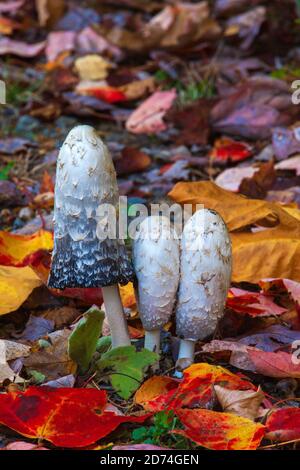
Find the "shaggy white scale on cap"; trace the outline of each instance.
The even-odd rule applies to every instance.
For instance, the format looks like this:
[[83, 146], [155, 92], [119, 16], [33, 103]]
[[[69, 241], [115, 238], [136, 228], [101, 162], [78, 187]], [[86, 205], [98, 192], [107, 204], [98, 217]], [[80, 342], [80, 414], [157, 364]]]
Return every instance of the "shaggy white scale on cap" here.
[[100, 237], [98, 229], [100, 220], [99, 208], [104, 204], [109, 204], [117, 210], [119, 197], [116, 175], [111, 156], [107, 148], [91, 126], [83, 125], [74, 128], [70, 131], [60, 150], [57, 163], [55, 194], [54, 223], [54, 247], [51, 268], [48, 283], [49, 287], [61, 289], [68, 287], [102, 287], [107, 314], [111, 328], [113, 345], [130, 344], [117, 284], [124, 284], [133, 279], [134, 275], [132, 266], [127, 256], [125, 245], [123, 240]]
[[222, 318], [231, 278], [232, 256], [230, 240], [226, 225], [220, 216], [212, 210], [203, 209], [196, 212], [185, 225], [181, 242], [181, 268], [180, 283], [176, 313], [176, 324], [177, 334], [182, 340], [180, 348], [179, 359], [187, 358], [193, 361], [195, 341], [203, 339], [214, 332], [218, 322]]
[[172, 313], [176, 297], [179, 279], [179, 242], [169, 220], [163, 216], [150, 216], [140, 224], [138, 234], [133, 245], [133, 259], [134, 267], [138, 283], [137, 292], [139, 312], [146, 332], [145, 339], [145, 347], [148, 349], [159, 351], [160, 328], [167, 323]]

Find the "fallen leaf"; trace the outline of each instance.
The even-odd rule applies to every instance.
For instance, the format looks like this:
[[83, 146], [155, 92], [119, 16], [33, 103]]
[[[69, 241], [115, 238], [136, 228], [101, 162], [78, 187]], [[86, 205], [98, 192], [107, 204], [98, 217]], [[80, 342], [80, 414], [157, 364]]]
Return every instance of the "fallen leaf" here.
[[124, 93], [118, 88], [109, 86], [106, 82], [102, 80], [103, 81], [81, 81], [76, 87], [76, 92], [83, 95], [89, 95], [108, 103], [116, 103], [126, 101], [126, 97]]
[[247, 177], [243, 179], [239, 187], [239, 192], [251, 198], [264, 199], [267, 195], [268, 191], [272, 188], [276, 181], [276, 173], [274, 168], [273, 161], [268, 162], [260, 165], [257, 172], [256, 171], [252, 177]]
[[105, 315], [98, 307], [94, 306], [87, 311], [79, 321], [74, 329], [68, 339], [68, 353], [71, 359], [78, 364], [83, 372], [87, 370], [91, 361], [92, 357], [96, 350], [97, 342], [101, 335], [103, 322]]
[[127, 399], [136, 391], [143, 379], [145, 371], [149, 366], [154, 364], [158, 359], [158, 355], [148, 350], [144, 349], [137, 351], [134, 346], [121, 346], [113, 349], [103, 354], [96, 365], [99, 378], [103, 373], [110, 376], [110, 380], [112, 385], [115, 390], [122, 398]]
[[151, 165], [151, 159], [148, 155], [136, 148], [132, 147], [125, 147], [122, 151], [121, 157], [114, 161], [115, 166], [117, 174], [121, 175], [144, 171]]
[[284, 290], [289, 294], [291, 298], [296, 304], [300, 305], [300, 283], [290, 279], [262, 279], [259, 284], [265, 292], [270, 293], [274, 292], [274, 288], [276, 293], [280, 293], [280, 290]]
[[257, 391], [249, 390], [245, 391], [237, 390], [229, 390], [224, 387], [216, 384], [214, 388], [216, 393], [217, 398], [221, 405], [224, 412], [234, 414], [242, 417], [247, 418], [253, 421], [257, 418], [261, 404], [265, 397], [264, 393], [259, 387]]
[[128, 444], [130, 445], [125, 445], [113, 446], [112, 450], [125, 451], [129, 450], [131, 451], [135, 451], [162, 450], [170, 450], [170, 449], [150, 444]]
[[170, 377], [164, 376], [155, 376], [150, 378], [146, 381], [141, 386], [136, 392], [134, 398], [134, 403], [141, 406], [147, 411], [155, 412], [167, 409], [168, 404], [171, 400], [179, 386], [179, 381]]
[[237, 16], [233, 17], [228, 20], [226, 25], [225, 36], [237, 36], [243, 40], [240, 46], [242, 50], [248, 49], [251, 45], [256, 37], [259, 33], [262, 25], [266, 19], [267, 9], [263, 6], [259, 6]]
[[300, 362], [298, 365], [293, 359], [293, 355], [282, 351], [274, 352], [268, 352], [257, 350], [253, 349], [249, 349], [249, 357], [253, 364], [257, 373], [270, 377], [283, 378], [287, 377], [296, 378], [300, 379]]
[[[299, 131], [299, 126], [295, 128], [279, 127], [275, 127], [272, 131], [272, 145], [276, 159], [279, 160], [283, 160], [283, 166], [285, 161], [289, 156], [300, 152], [300, 140], [298, 135]], [[283, 167], [283, 169], [289, 169]], [[286, 163], [288, 164], [289, 159]]]
[[271, 352], [278, 350], [281, 346], [290, 345], [295, 341], [300, 341], [300, 332], [292, 330], [287, 328], [282, 325], [273, 325], [269, 327], [249, 335], [245, 335], [238, 340], [239, 343], [242, 344], [260, 349], [264, 351]]
[[39, 316], [30, 315], [30, 316], [27, 322], [24, 330], [21, 335], [18, 336], [19, 339], [30, 341], [34, 341], [44, 336], [53, 331], [54, 327], [54, 322]]
[[266, 423], [266, 438], [272, 441], [281, 442], [300, 439], [300, 409], [295, 407], [285, 407], [283, 408], [275, 409], [268, 415]]
[[39, 24], [44, 27], [44, 26], [53, 27], [61, 17], [63, 15], [65, 6], [64, 0], [35, 0], [35, 3], [38, 15]]
[[254, 386], [248, 381], [219, 366], [215, 366], [205, 363], [197, 363], [185, 369], [183, 380], [178, 382], [174, 379], [163, 377], [158, 378], [154, 377], [147, 380], [136, 393], [135, 398], [135, 402], [141, 405], [145, 410], [152, 411], [160, 411], [187, 407], [191, 408], [200, 407], [211, 408], [214, 404], [215, 400], [214, 385], [219, 384], [233, 390], [253, 390]]
[[18, 309], [29, 296], [34, 289], [42, 284], [42, 282], [32, 269], [29, 267], [18, 268], [9, 266], [0, 266], [0, 293], [2, 301], [0, 307], [0, 315], [6, 314], [14, 311]]
[[[169, 195], [174, 201], [183, 204], [203, 205], [207, 208], [216, 210], [224, 220], [228, 227], [233, 245], [233, 269], [232, 278], [233, 282], [249, 282], [256, 283], [265, 278], [273, 277], [285, 278], [300, 282], [300, 267], [294, 261], [300, 254], [300, 221], [284, 210], [284, 207], [277, 203], [273, 203], [260, 200], [253, 200], [223, 189], [211, 182], [182, 183], [175, 184]], [[253, 232], [248, 229], [253, 225], [264, 226], [264, 230]]]
[[79, 75], [81, 80], [101, 80], [106, 78], [109, 70], [112, 66], [112, 64], [99, 55], [95, 54], [90, 54], [85, 56], [77, 58], [75, 62], [75, 67]]
[[23, 42], [7, 38], [0, 38], [0, 55], [11, 54], [26, 58], [34, 57], [40, 54], [44, 49], [46, 44], [44, 41], [34, 44], [30, 44]]
[[140, 105], [130, 116], [126, 122], [126, 129], [130, 132], [137, 134], [144, 133], [150, 133], [150, 134], [166, 130], [167, 127], [163, 120], [163, 118], [166, 113], [171, 107], [176, 97], [176, 91], [174, 89], [167, 91], [160, 91], [156, 92]]
[[244, 178], [251, 178], [259, 169], [258, 167], [254, 167], [248, 166], [250, 167], [243, 167], [231, 168], [227, 169], [218, 175], [216, 179], [215, 178], [215, 183], [220, 187], [229, 191], [238, 192], [241, 183]]
[[233, 310], [238, 313], [251, 315], [249, 316], [253, 317], [257, 317], [268, 316], [272, 315], [276, 316], [285, 313], [287, 309], [279, 306], [273, 302], [272, 298], [264, 293], [247, 291], [242, 289], [235, 288], [231, 288], [229, 291], [227, 301], [227, 306]]
[[49, 334], [50, 344], [46, 347], [41, 346], [40, 348], [31, 352], [30, 356], [24, 359], [24, 364], [27, 369], [36, 371], [44, 375], [47, 380], [55, 380], [61, 377], [75, 373], [76, 369], [76, 365], [70, 358], [68, 354], [68, 339], [71, 333], [69, 330], [57, 330], [57, 331]]
[[80, 388], [76, 389], [70, 388], [30, 387], [24, 392], [20, 391], [0, 394], [0, 423], [27, 437], [42, 440], [47, 440], [60, 447], [85, 447], [104, 437], [117, 428], [119, 424], [127, 422], [142, 422], [150, 415], [142, 416], [119, 416], [112, 412], [106, 412], [105, 408], [107, 401], [105, 392], [101, 390]]
[[[293, 170], [295, 171], [297, 176], [300, 176], [300, 155], [298, 155], [293, 157], [292, 157], [277, 163], [276, 162], [275, 169], [278, 170]], [[300, 141], [299, 143], [299, 148], [300, 146]]]
[[14, 0], [16, 1], [11, 1], [1, 2], [0, 5], [0, 12], [3, 13], [14, 13], [24, 4], [25, 0]]
[[32, 235], [20, 235], [2, 231], [0, 234], [0, 264], [4, 266], [9, 266], [22, 267], [28, 265], [30, 260], [30, 255], [31, 255], [40, 250], [51, 250], [53, 247], [53, 236], [51, 232], [40, 230]]
[[147, 94], [149, 93], [153, 93], [155, 90], [155, 82], [153, 77], [151, 77], [141, 80], [136, 80], [128, 83], [119, 87], [120, 91], [124, 93], [126, 97], [127, 100], [134, 100], [142, 98]]
[[223, 137], [215, 141], [214, 146], [210, 154], [210, 156], [212, 159], [217, 161], [234, 162], [242, 161], [248, 158], [252, 155], [252, 150], [251, 146], [246, 143], [232, 140], [226, 137]]
[[2, 451], [8, 450], [9, 451], [16, 451], [21, 450], [19, 451], [38, 450], [51, 450], [38, 444], [32, 444], [28, 442], [22, 441], [15, 441], [17, 442], [12, 442], [8, 444], [3, 448], [0, 449]]
[[135, 294], [134, 287], [132, 282], [130, 282], [125, 285], [120, 285], [119, 287], [122, 304], [125, 308], [132, 308], [136, 306], [136, 299]]
[[228, 413], [222, 413], [208, 410], [198, 409], [193, 410], [185, 409], [179, 409], [175, 412], [186, 429], [173, 431], [190, 439], [204, 447], [215, 450], [255, 450], [259, 445], [265, 433], [265, 427], [246, 418], [241, 417]]
[[30, 353], [30, 347], [23, 344], [11, 341], [1, 339], [0, 342], [0, 383], [8, 379], [17, 383], [21, 383], [25, 380], [21, 378], [12, 370], [7, 361], [13, 360], [22, 357], [28, 356]]
[[99, 34], [92, 28], [92, 27], [88, 26], [81, 30], [76, 39], [76, 44], [80, 53], [84, 54], [96, 53], [103, 54], [107, 54], [118, 60], [122, 58], [122, 51], [118, 47], [114, 45], [105, 37]]
[[68, 51], [72, 51], [75, 47], [76, 32], [70, 31], [52, 31], [48, 36], [46, 46], [46, 56], [48, 62], [53, 62], [63, 52]]

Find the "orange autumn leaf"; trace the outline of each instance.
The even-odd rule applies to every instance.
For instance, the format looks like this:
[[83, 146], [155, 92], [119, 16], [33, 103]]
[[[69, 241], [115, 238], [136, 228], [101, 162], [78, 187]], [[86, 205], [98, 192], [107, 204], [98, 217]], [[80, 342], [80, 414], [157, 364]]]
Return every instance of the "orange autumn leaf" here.
[[132, 308], [136, 306], [136, 301], [134, 289], [133, 284], [134, 283], [130, 282], [129, 283], [123, 286], [121, 285], [119, 286], [122, 303], [125, 308]]
[[259, 423], [255, 423], [251, 420], [228, 413], [224, 413], [201, 409], [177, 409], [176, 413], [181, 422], [185, 425], [185, 430], [176, 430], [174, 433], [183, 435], [200, 445], [209, 449], [216, 450], [255, 450], [259, 445], [265, 433], [265, 427]]
[[200, 406], [204, 407], [213, 402], [215, 394], [214, 391], [214, 385], [220, 385], [230, 390], [250, 390], [255, 388], [251, 383], [226, 369], [220, 366], [216, 366], [205, 363], [198, 363], [191, 366], [185, 370], [183, 380], [179, 382], [166, 377], [154, 377], [147, 380], [136, 393], [134, 401], [148, 411], [161, 411], [165, 409], [175, 409], [183, 407], [187, 407], [191, 408]]
[[34, 289], [43, 283], [30, 267], [25, 267], [19, 268], [8, 266], [0, 266], [0, 295], [1, 299], [0, 310], [0, 315], [6, 314], [14, 311], [18, 309], [28, 297]]
[[40, 250], [51, 250], [53, 247], [53, 236], [50, 231], [40, 230], [31, 235], [20, 235], [2, 231], [0, 234], [0, 264], [6, 266], [12, 266], [21, 267], [30, 264], [30, 260], [29, 259], [32, 254]]
[[[296, 281], [300, 281], [300, 265], [294, 261], [300, 256], [300, 220], [292, 215], [279, 204], [261, 200], [249, 199], [244, 196], [223, 189], [211, 182], [198, 182], [196, 183], [177, 183], [169, 194], [173, 200], [181, 204], [192, 204], [195, 209], [196, 204], [202, 204], [207, 208], [215, 209], [222, 217], [229, 228], [233, 247], [233, 266], [232, 281], [237, 282], [249, 282], [256, 283], [261, 279], [275, 277], [292, 279]], [[254, 232], [248, 228], [255, 225], [265, 228]]]
[[85, 447], [108, 435], [122, 423], [127, 422], [142, 422], [150, 415], [138, 416], [140, 417], [119, 415], [106, 409], [107, 400], [105, 391], [94, 389], [53, 388], [44, 386], [42, 387], [30, 387], [24, 392], [19, 391], [10, 393], [0, 394], [0, 423], [29, 438], [48, 440], [57, 446], [68, 447]]
[[164, 410], [178, 389], [179, 381], [170, 377], [164, 376], [155, 376], [148, 379], [137, 391], [134, 397], [135, 404], [142, 406], [146, 410], [155, 412], [159, 411]]

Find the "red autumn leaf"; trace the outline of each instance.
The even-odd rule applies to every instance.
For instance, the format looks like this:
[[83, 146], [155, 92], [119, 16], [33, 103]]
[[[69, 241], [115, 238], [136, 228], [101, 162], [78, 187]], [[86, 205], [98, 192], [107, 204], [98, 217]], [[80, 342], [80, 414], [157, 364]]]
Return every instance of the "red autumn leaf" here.
[[0, 234], [0, 264], [6, 266], [11, 266], [22, 267], [30, 264], [30, 257], [36, 252], [40, 250], [51, 250], [53, 246], [53, 237], [52, 233], [44, 230], [40, 230], [32, 235], [20, 235], [2, 231]]
[[54, 388], [42, 386], [44, 387], [30, 387], [24, 392], [15, 392], [0, 394], [0, 423], [27, 437], [48, 440], [57, 446], [66, 447], [82, 447], [87, 446], [106, 436], [124, 422], [143, 422], [149, 415], [139, 416], [121, 416], [109, 411], [105, 411], [107, 400], [105, 391], [92, 389]]
[[293, 407], [287, 407], [275, 410], [268, 416], [266, 424], [266, 438], [278, 442], [289, 441], [291, 440], [300, 439], [300, 409]]
[[193, 408], [199, 406], [204, 407], [212, 405], [214, 400], [214, 385], [220, 385], [231, 390], [250, 390], [255, 388], [250, 382], [232, 373], [223, 367], [215, 366], [205, 363], [199, 363], [191, 366], [185, 370], [183, 379], [179, 384], [173, 379], [162, 377], [154, 377], [145, 382], [135, 395], [135, 402], [143, 406], [145, 410], [152, 411], [160, 411], [166, 409], [175, 409], [183, 407]]
[[126, 129], [130, 132], [137, 134], [143, 133], [150, 134], [166, 130], [167, 126], [163, 119], [166, 113], [171, 107], [176, 97], [176, 91], [173, 89], [168, 91], [157, 91], [147, 99], [131, 114], [126, 123]]
[[300, 283], [289, 279], [283, 279], [277, 278], [279, 279], [264, 279], [259, 282], [259, 284], [265, 292], [270, 292], [274, 293], [279, 294], [283, 291], [285, 291], [289, 294], [291, 298], [296, 304], [300, 305]]
[[255, 450], [259, 445], [265, 433], [265, 427], [248, 419], [228, 413], [223, 413], [201, 409], [177, 409], [176, 413], [181, 422], [185, 425], [186, 430], [176, 430], [175, 433], [180, 434], [192, 440], [198, 444], [204, 447], [215, 450]]
[[295, 362], [293, 355], [282, 351], [274, 352], [268, 352], [257, 350], [254, 348], [248, 348], [248, 354], [251, 361], [255, 367], [255, 371], [260, 374], [270, 377], [281, 378], [291, 377], [292, 378], [300, 378], [300, 364]]
[[211, 158], [215, 160], [222, 161], [229, 161], [236, 162], [244, 160], [248, 158], [252, 155], [252, 149], [247, 143], [235, 141], [231, 139], [223, 137], [217, 140], [211, 153]]
[[270, 296], [264, 294], [264, 293], [248, 291], [236, 288], [230, 288], [227, 300], [227, 306], [236, 312], [249, 315], [253, 317], [262, 316], [276, 315], [280, 315], [287, 311], [287, 309], [279, 306], [273, 302]]
[[98, 87], [84, 88], [80, 88], [80, 93], [89, 95], [104, 101], [108, 103], [116, 103], [126, 101], [127, 99], [126, 95], [121, 91], [119, 89], [107, 86], [105, 87]]

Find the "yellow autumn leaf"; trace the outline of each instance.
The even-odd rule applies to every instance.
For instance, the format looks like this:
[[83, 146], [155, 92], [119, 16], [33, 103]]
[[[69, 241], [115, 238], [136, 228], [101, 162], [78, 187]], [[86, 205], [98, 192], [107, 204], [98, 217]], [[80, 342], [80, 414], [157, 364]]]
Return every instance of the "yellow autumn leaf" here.
[[35, 288], [42, 284], [42, 282], [30, 267], [25, 267], [19, 268], [8, 266], [0, 266], [0, 296], [1, 300], [0, 309], [0, 315], [6, 314], [17, 310], [28, 297]]
[[[198, 182], [196, 183], [177, 183], [169, 194], [172, 199], [181, 204], [193, 204], [194, 209], [196, 204], [202, 204], [207, 208], [215, 209], [222, 217], [229, 228], [233, 247], [233, 269], [232, 278], [233, 282], [240, 282], [245, 281], [255, 283], [264, 278], [288, 278], [300, 282], [300, 266], [298, 262], [300, 255], [300, 224], [299, 215], [294, 208], [285, 208], [281, 204], [261, 200], [249, 199], [244, 196], [236, 194], [219, 187], [211, 182]], [[265, 228], [254, 232], [249, 229], [253, 225]]]
[[0, 265], [9, 266], [24, 266], [28, 264], [28, 261], [27, 257], [40, 250], [51, 250], [53, 247], [53, 236], [51, 232], [43, 230], [40, 230], [35, 233], [30, 235], [22, 235], [1, 231], [0, 234]]
[[78, 58], [75, 62], [75, 67], [82, 81], [83, 80], [102, 80], [106, 78], [108, 74], [108, 70], [112, 67], [112, 64], [99, 55], [95, 54], [91, 54]]

